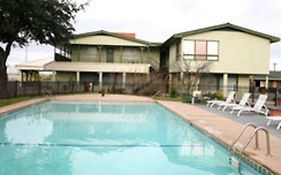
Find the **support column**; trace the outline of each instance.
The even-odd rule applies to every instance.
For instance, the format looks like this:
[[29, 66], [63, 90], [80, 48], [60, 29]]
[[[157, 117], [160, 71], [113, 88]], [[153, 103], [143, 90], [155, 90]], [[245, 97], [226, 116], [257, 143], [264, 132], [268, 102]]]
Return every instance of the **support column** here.
[[184, 72], [180, 72], [180, 81], [183, 82], [184, 74]]
[[33, 81], [32, 80], [32, 71], [29, 71], [29, 82]]
[[27, 70], [25, 73], [26, 76], [25, 77], [27, 83], [29, 80], [29, 72]]
[[103, 86], [103, 73], [101, 72], [99, 72], [99, 89], [101, 90]]
[[53, 82], [56, 81], [56, 71], [52, 71], [52, 80]]
[[126, 83], [126, 74], [127, 73], [123, 72], [122, 77], [122, 88], [125, 89]]
[[28, 82], [28, 72], [26, 70], [24, 74], [25, 74], [25, 82]]
[[31, 82], [35, 81], [34, 71], [31, 71]]
[[269, 81], [269, 77], [267, 76], [265, 76], [265, 89], [267, 90], [268, 89]]
[[225, 98], [227, 95], [228, 81], [228, 75], [229, 74], [225, 73], [223, 75], [223, 94]]
[[29, 71], [29, 77], [28, 81], [31, 82], [32, 82], [32, 71]]
[[76, 81], [79, 82], [80, 82], [80, 72], [78, 70], [76, 73]]
[[147, 82], [151, 81], [150, 80], [150, 72], [148, 72], [147, 75]]
[[23, 82], [23, 71], [20, 70], [20, 75], [19, 73], [20, 78], [19, 76], [21, 82]]
[[184, 77], [184, 72], [180, 72], [180, 84], [182, 85], [181, 88], [181, 92], [184, 93], [185, 92], [185, 88]]

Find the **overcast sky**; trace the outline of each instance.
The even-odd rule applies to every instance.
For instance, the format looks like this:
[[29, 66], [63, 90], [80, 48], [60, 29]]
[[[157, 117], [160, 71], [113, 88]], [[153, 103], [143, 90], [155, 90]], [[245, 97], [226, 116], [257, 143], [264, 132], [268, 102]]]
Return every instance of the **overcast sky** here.
[[[154, 42], [163, 42], [175, 33], [201, 28], [228, 22], [281, 38], [281, 0], [92, 0], [84, 12], [79, 12], [74, 25], [76, 29], [75, 33], [79, 33], [100, 30], [105, 30], [113, 32], [131, 32], [136, 33], [137, 38]], [[29, 61], [53, 56], [53, 48], [46, 46], [38, 46], [31, 44], [27, 49], [14, 48], [8, 62], [9, 72], [14, 72], [13, 65], [25, 62], [26, 56]], [[274, 62], [277, 62], [277, 69], [281, 71], [281, 43], [271, 45], [271, 69]], [[85, 0], [77, 0], [77, 2], [85, 2]]]

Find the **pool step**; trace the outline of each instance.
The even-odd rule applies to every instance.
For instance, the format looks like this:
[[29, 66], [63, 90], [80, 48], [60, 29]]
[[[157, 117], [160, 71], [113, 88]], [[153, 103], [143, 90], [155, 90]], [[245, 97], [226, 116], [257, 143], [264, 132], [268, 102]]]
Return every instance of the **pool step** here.
[[239, 159], [233, 156], [232, 156], [230, 157], [229, 158], [229, 164], [235, 168], [239, 170], [240, 170], [240, 161], [238, 160]]

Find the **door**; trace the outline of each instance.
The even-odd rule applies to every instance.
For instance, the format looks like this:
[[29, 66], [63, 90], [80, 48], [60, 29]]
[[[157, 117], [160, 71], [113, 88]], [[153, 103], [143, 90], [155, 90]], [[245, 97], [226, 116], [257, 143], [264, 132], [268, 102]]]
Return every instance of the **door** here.
[[106, 51], [107, 56], [106, 57], [106, 62], [114, 62], [114, 49], [112, 48], [107, 48]]

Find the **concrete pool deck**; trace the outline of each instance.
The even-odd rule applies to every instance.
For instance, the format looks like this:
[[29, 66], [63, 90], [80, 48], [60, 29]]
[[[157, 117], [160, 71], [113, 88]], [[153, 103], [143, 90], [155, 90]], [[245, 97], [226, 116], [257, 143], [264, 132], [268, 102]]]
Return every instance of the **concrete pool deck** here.
[[[138, 102], [157, 102], [169, 110], [175, 113], [194, 126], [202, 131], [207, 135], [213, 137], [220, 142], [226, 145], [230, 145], [242, 127], [244, 122], [233, 120], [223, 113], [221, 113], [211, 109], [208, 109], [202, 106], [197, 106], [179, 102], [163, 101], [156, 101], [148, 97], [125, 95], [110, 95], [106, 94], [103, 98], [100, 94], [78, 94], [76, 95], [64, 95], [54, 96], [47, 98], [37, 98], [28, 100], [14, 104], [2, 107], [0, 107], [0, 113], [11, 112], [30, 105], [40, 103], [48, 100], [75, 101], [87, 101], [96, 100], [107, 101]], [[266, 150], [265, 139], [264, 134], [260, 133], [259, 141], [260, 145], [260, 149], [256, 150], [254, 149], [254, 145], [252, 142], [249, 146], [245, 151], [246, 155], [269, 169], [276, 174], [281, 174], [281, 138], [277, 135], [270, 132], [271, 140], [271, 152], [272, 156], [265, 156]], [[246, 137], [242, 137], [241, 141], [236, 145], [241, 146], [241, 144], [245, 142]]]

